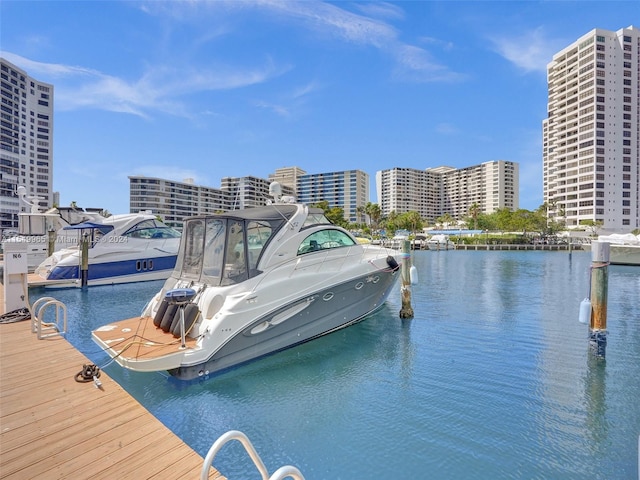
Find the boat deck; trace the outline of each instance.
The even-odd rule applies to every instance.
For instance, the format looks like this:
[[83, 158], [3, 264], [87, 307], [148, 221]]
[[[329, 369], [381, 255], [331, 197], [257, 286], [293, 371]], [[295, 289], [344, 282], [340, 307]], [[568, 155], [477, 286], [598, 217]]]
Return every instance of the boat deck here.
[[[67, 478], [82, 479], [145, 478], [191, 479], [199, 478], [203, 459], [132, 398], [123, 388], [104, 373], [99, 377], [103, 387], [98, 388], [92, 383], [77, 383], [75, 377], [89, 361], [62, 337], [58, 336], [39, 340], [31, 331], [29, 321], [0, 325], [0, 479], [38, 479]], [[210, 479], [225, 479], [222, 475], [211, 468]]]
[[[103, 326], [94, 333], [103, 343], [107, 345], [117, 354], [119, 358], [136, 360], [156, 358], [183, 351], [181, 347], [181, 340], [155, 326], [151, 317], [134, 317]], [[187, 337], [184, 344], [187, 349], [195, 347], [197, 339]]]

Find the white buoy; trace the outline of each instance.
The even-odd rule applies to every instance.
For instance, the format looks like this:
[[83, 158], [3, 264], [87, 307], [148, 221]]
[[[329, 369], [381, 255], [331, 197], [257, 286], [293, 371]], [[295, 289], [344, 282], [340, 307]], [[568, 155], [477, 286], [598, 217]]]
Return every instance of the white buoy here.
[[579, 322], [583, 324], [587, 324], [590, 322], [591, 312], [591, 303], [589, 298], [585, 298], [580, 304], [579, 315]]
[[413, 264], [410, 268], [410, 282], [413, 286], [414, 285], [418, 284], [418, 275], [417, 268]]

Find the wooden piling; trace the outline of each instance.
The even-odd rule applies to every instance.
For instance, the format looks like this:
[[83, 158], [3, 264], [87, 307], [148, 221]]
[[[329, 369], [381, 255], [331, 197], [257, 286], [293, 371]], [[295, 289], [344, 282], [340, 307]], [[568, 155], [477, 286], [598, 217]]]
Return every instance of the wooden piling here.
[[55, 245], [57, 232], [52, 229], [48, 231], [48, 241], [47, 256], [52, 256], [55, 250]]
[[410, 243], [408, 240], [404, 240], [402, 246], [401, 284], [401, 303], [400, 318], [404, 319], [413, 318], [414, 314], [411, 304], [411, 291], [410, 287], [411, 283], [410, 272], [411, 266]]
[[81, 273], [81, 287], [85, 289], [88, 285], [88, 258], [89, 240], [89, 236], [86, 232], [82, 237], [81, 242]]
[[591, 313], [589, 335], [589, 342], [592, 353], [599, 357], [605, 357], [606, 349], [607, 307], [608, 285], [608, 271], [610, 252], [610, 244], [606, 242], [593, 241], [591, 245], [592, 252], [591, 279], [591, 304], [592, 308]]

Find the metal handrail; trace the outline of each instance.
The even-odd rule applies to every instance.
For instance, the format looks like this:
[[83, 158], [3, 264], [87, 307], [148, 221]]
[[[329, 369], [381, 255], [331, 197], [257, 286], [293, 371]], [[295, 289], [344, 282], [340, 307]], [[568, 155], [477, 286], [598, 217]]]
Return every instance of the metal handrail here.
[[249, 439], [244, 433], [235, 430], [231, 430], [219, 437], [210, 448], [205, 458], [201, 472], [200, 479], [205, 480], [209, 479], [209, 469], [211, 468], [214, 458], [222, 447], [231, 440], [238, 440], [243, 446], [261, 475], [262, 480], [282, 480], [289, 477], [295, 480], [304, 480], [304, 477], [296, 467], [287, 465], [279, 468], [272, 476], [269, 476], [267, 469]]
[[[37, 333], [37, 339], [41, 339], [63, 334], [66, 333], [67, 327], [67, 314], [66, 305], [60, 301], [52, 297], [42, 297], [35, 302], [31, 308], [32, 320], [32, 333]], [[55, 305], [55, 322], [50, 324], [46, 322], [44, 330], [41, 318], [47, 308]], [[62, 327], [60, 324], [60, 312], [62, 312], [63, 318]], [[53, 333], [43, 334], [42, 331], [49, 331], [51, 330], [55, 331]]]

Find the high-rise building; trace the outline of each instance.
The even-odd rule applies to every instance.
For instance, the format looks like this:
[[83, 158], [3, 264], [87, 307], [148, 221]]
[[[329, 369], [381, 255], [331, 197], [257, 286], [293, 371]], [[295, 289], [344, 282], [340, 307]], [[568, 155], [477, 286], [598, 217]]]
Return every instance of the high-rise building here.
[[489, 214], [503, 207], [515, 212], [519, 207], [519, 167], [517, 163], [500, 160], [485, 162], [479, 165], [457, 169], [445, 166], [423, 170], [408, 168], [396, 168], [378, 171], [376, 175], [377, 194], [382, 214], [387, 215], [393, 211], [398, 214], [413, 211], [417, 211], [424, 220], [433, 221], [444, 214], [448, 214], [457, 219], [461, 219], [469, 215], [469, 210], [472, 205], [477, 204], [481, 212]]
[[343, 209], [345, 220], [352, 223], [364, 222], [364, 216], [359, 211], [359, 207], [365, 207], [369, 200], [369, 174], [359, 170], [343, 171], [302, 175], [298, 178], [297, 187], [297, 200], [301, 203], [316, 204], [325, 200], [330, 207], [339, 207]]
[[594, 29], [555, 55], [547, 67], [548, 95], [548, 116], [543, 122], [543, 195], [551, 219], [565, 222], [568, 228], [575, 228], [585, 221], [602, 223], [603, 229], [615, 231], [629, 231], [640, 227], [640, 89], [640, 29], [631, 26], [617, 31]]
[[300, 168], [296, 166], [292, 167], [285, 167], [276, 169], [274, 173], [269, 175], [269, 181], [276, 181], [282, 185], [291, 188], [295, 195], [296, 193], [298, 180], [301, 176], [306, 174], [307, 172]]
[[0, 58], [0, 111], [0, 229], [18, 229], [18, 214], [25, 209], [27, 205], [21, 205], [16, 193], [17, 186], [24, 186], [28, 197], [37, 197], [41, 207], [45, 208], [53, 206], [53, 119], [54, 89], [53, 85], [41, 82], [29, 76], [26, 72], [4, 59]]
[[[265, 205], [269, 198], [269, 181], [255, 177], [223, 177], [221, 188], [217, 188], [195, 185], [193, 179], [186, 179], [181, 182], [153, 177], [139, 176], [129, 176], [130, 186], [130, 212], [134, 213], [139, 211], [148, 210], [160, 216], [167, 225], [180, 228], [185, 218], [196, 215], [206, 215], [226, 211]], [[293, 191], [290, 187], [283, 186], [283, 195], [292, 195]]]

